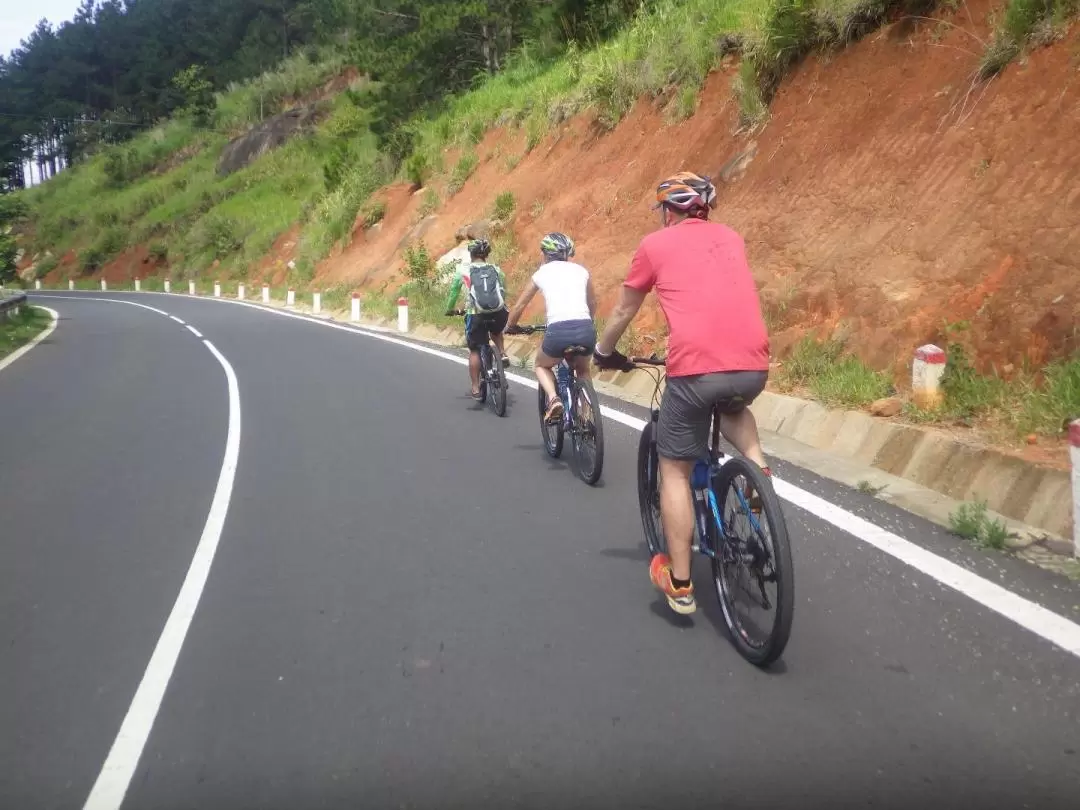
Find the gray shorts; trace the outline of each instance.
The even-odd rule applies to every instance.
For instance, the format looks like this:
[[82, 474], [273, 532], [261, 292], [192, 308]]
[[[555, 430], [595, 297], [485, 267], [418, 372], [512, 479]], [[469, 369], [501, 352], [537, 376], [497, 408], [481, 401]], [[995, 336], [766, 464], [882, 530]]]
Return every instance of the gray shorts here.
[[731, 414], [742, 412], [764, 390], [768, 376], [767, 371], [733, 371], [683, 377], [668, 377], [661, 406], [657, 430], [657, 451], [661, 457], [678, 460], [694, 460], [706, 457], [708, 448], [710, 423], [715, 408], [722, 413]]

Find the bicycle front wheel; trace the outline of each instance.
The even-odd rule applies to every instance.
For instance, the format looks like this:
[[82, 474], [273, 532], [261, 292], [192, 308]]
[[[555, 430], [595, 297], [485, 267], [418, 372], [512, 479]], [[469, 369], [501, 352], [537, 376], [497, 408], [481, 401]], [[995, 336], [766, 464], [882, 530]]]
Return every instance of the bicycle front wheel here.
[[576, 468], [579, 475], [586, 484], [595, 485], [601, 476], [604, 457], [603, 430], [601, 410], [599, 400], [591, 381], [586, 379], [574, 382], [572, 402], [572, 442]]
[[562, 418], [555, 423], [548, 423], [545, 418], [547, 407], [546, 397], [543, 388], [538, 385], [538, 401], [540, 422], [546, 451], [553, 458], [559, 458], [563, 449], [564, 433], [564, 427]]
[[645, 426], [639, 438], [637, 475], [639, 506], [645, 535], [650, 555], [654, 556], [665, 551], [665, 544], [660, 510], [658, 474], [658, 457], [654, 435], [656, 422], [650, 421]]
[[711, 485], [721, 519], [719, 527], [714, 519], [710, 521], [710, 529], [715, 535], [716, 556], [712, 560], [715, 587], [734, 645], [743, 657], [755, 666], [764, 667], [780, 658], [790, 637], [794, 604], [794, 572], [787, 528], [780, 502], [770, 481], [756, 464], [738, 457], [729, 460], [719, 470]]

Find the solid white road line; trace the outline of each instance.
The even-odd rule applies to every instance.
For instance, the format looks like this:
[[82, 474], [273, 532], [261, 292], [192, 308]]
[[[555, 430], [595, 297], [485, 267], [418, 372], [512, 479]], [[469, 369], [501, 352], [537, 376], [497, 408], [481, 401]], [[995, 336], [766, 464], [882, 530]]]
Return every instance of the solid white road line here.
[[[100, 772], [84, 805], [84, 810], [119, 810], [152, 728], [206, 583], [228, 512], [238, 462], [241, 431], [241, 411], [238, 382], [233, 367], [213, 344], [204, 339], [203, 343], [225, 372], [228, 394], [228, 426], [223, 460], [210, 508], [202, 533], [183, 583], [128, 710]], [[153, 307], [119, 299], [78, 296], [52, 296], [129, 304], [170, 317], [168, 313]]]
[[[781, 498], [899, 560], [1068, 652], [1080, 658], [1080, 625], [947, 560], [922, 547], [849, 512], [807, 491], [779, 479], [774, 479], [775, 489]], [[226, 299], [217, 299], [226, 303], [250, 307], [268, 313], [357, 334], [404, 347], [462, 365], [467, 365], [467, 359], [404, 339], [358, 327], [328, 322], [302, 315]], [[639, 431], [645, 426], [644, 420], [603, 405], [600, 410], [608, 418]], [[507, 379], [536, 390], [536, 379], [507, 373]]]
[[47, 307], [33, 305], [49, 314], [51, 318], [50, 324], [40, 333], [26, 344], [0, 360], [0, 371], [6, 368], [28, 352], [51, 335], [56, 328], [58, 323], [59, 316], [57, 312]]

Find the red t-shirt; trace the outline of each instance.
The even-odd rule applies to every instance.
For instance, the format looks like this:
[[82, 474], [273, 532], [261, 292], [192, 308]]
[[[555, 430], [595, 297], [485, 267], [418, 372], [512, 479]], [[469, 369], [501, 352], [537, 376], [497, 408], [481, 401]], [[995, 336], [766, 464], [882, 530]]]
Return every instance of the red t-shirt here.
[[743, 238], [727, 226], [698, 219], [687, 219], [677, 224], [655, 231], [642, 240], [632, 262], [625, 286], [645, 293], [654, 288], [669, 325], [667, 372], [672, 377], [731, 371], [767, 371], [769, 367], [769, 342], [755, 283], [748, 266]]

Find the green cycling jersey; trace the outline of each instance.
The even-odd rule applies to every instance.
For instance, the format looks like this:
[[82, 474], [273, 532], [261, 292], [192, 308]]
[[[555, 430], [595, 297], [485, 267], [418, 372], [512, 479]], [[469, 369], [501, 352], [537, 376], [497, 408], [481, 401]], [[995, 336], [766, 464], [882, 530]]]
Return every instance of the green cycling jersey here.
[[474, 314], [475, 310], [471, 297], [468, 292], [470, 273], [472, 267], [487, 264], [493, 266], [497, 270], [500, 281], [505, 288], [506, 280], [505, 275], [499, 266], [489, 262], [473, 262], [467, 265], [459, 265], [454, 275], [445, 309], [448, 313], [454, 310], [463, 285], [466, 289], [466, 303], [465, 310], [467, 314]]

